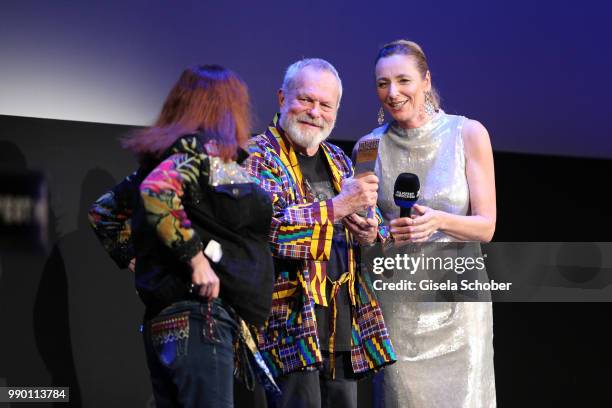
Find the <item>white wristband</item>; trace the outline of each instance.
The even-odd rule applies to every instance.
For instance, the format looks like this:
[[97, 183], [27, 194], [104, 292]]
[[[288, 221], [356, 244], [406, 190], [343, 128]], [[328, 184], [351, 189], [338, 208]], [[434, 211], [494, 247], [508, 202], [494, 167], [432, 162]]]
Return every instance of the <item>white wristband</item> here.
[[223, 254], [222, 251], [221, 245], [216, 241], [211, 239], [206, 246], [204, 250], [204, 253], [212, 262], [217, 263], [221, 260]]

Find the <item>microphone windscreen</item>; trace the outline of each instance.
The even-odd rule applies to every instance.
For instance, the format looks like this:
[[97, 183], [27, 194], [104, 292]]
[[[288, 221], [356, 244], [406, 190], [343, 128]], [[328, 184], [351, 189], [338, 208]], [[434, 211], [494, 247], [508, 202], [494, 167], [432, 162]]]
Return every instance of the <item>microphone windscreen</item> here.
[[400, 173], [397, 178], [394, 185], [394, 198], [395, 204], [402, 208], [411, 208], [415, 203], [418, 200], [420, 187], [420, 182], [418, 176], [412, 173]]

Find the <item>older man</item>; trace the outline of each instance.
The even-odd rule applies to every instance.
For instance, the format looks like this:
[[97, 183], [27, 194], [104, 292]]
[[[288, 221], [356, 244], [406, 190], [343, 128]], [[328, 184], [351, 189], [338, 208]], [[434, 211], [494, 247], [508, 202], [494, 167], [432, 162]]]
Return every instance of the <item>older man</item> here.
[[354, 213], [376, 205], [378, 180], [373, 174], [354, 179], [350, 159], [336, 146], [325, 141], [334, 126], [342, 92], [342, 85], [336, 69], [327, 61], [320, 59], [303, 59], [288, 68], [278, 96], [280, 111], [266, 132], [252, 139], [247, 169], [272, 196], [274, 209], [270, 238], [275, 264], [276, 278], [271, 315], [258, 336], [260, 350], [283, 392], [283, 398], [269, 405], [276, 407], [357, 407], [356, 378], [370, 370], [376, 369], [394, 361], [395, 355], [378, 305], [369, 282], [356, 271], [355, 242], [368, 243], [381, 238], [377, 219], [363, 219]]

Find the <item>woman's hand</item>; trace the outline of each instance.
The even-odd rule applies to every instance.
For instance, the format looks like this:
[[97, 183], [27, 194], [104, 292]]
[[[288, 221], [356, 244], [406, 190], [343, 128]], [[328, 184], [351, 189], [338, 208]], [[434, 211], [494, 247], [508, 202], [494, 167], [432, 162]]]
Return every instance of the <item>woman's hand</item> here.
[[192, 283], [198, 287], [198, 295], [207, 299], [214, 299], [218, 297], [220, 288], [220, 283], [219, 279], [214, 271], [211, 267], [209, 261], [200, 251], [196, 256], [193, 257], [189, 263], [192, 269]]
[[343, 218], [343, 224], [347, 227], [359, 244], [366, 245], [374, 243], [378, 235], [378, 221], [374, 218], [365, 218], [355, 214], [351, 214]]
[[413, 215], [413, 225], [410, 227], [411, 237], [412, 242], [423, 242], [428, 240], [434, 233], [442, 228], [444, 216], [444, 212], [420, 205], [416, 204], [413, 207], [418, 214]]
[[411, 218], [405, 217], [392, 220], [390, 224], [391, 228], [391, 232], [396, 242], [401, 242], [405, 241], [414, 242], [425, 242], [437, 231], [443, 228], [444, 219], [445, 213], [443, 211], [435, 210], [429, 207], [415, 204], [413, 208], [416, 213], [411, 216]]

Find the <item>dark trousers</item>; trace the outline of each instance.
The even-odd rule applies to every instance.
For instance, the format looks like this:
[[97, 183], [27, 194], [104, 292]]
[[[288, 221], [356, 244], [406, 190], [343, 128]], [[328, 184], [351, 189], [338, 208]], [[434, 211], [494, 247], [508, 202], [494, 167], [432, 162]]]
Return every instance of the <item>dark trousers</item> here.
[[[218, 408], [233, 408], [233, 370], [234, 366], [233, 343], [237, 326], [219, 300], [210, 303], [194, 301], [185, 301], [176, 303], [165, 309], [151, 321], [145, 323], [143, 333], [146, 353], [156, 404], [159, 408], [181, 407]], [[185, 316], [188, 316], [188, 335], [185, 329]]]
[[268, 403], [269, 408], [357, 408], [357, 381], [352, 372], [350, 358], [350, 352], [338, 352], [335, 360], [336, 374], [335, 379], [331, 379], [328, 354], [324, 354], [324, 369], [320, 371], [299, 371], [275, 378], [282, 392], [282, 397], [275, 401]]

